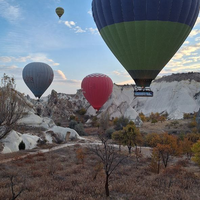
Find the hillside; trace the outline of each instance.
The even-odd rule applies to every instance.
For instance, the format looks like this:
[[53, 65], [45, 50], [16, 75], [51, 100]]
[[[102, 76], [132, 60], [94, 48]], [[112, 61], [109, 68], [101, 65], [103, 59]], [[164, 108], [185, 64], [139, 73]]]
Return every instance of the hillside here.
[[[28, 97], [25, 98], [28, 106], [23, 119], [18, 122], [18, 128], [15, 129], [9, 137], [2, 141], [4, 144], [4, 152], [14, 151], [18, 150], [18, 145], [22, 138], [26, 141], [26, 146], [29, 148], [34, 148], [38, 143], [43, 141], [52, 142], [61, 142], [65, 141], [67, 131], [70, 131], [73, 135], [77, 134], [72, 130], [68, 129], [69, 123], [73, 118], [82, 123], [86, 127], [90, 126], [91, 119], [95, 116], [100, 117], [103, 112], [109, 112], [110, 116], [110, 119], [123, 116], [127, 117], [135, 122], [141, 129], [141, 131], [147, 133], [152, 132], [156, 132], [160, 133], [164, 132], [177, 133], [187, 133], [192, 131], [188, 127], [189, 122], [179, 121], [179, 125], [169, 128], [170, 120], [182, 120], [184, 113], [193, 113], [198, 111], [200, 106], [200, 82], [193, 80], [189, 80], [189, 77], [199, 75], [199, 73], [180, 74], [183, 78], [188, 77], [188, 79], [184, 80], [168, 82], [164, 81], [158, 82], [156, 81], [152, 83], [151, 87], [154, 93], [154, 97], [150, 98], [138, 98], [134, 97], [134, 88], [130, 85], [125, 85], [121, 86], [114, 84], [113, 91], [109, 99], [97, 113], [90, 105], [84, 97], [81, 90], [78, 90], [76, 94], [72, 95], [59, 93], [53, 90], [49, 96], [42, 98], [39, 102]], [[161, 123], [151, 124], [150, 122], [146, 122], [143, 124], [139, 116], [141, 112], [148, 116], [152, 113], [168, 113], [168, 121]], [[172, 80], [173, 75], [167, 77]], [[13, 139], [18, 142], [13, 143]], [[92, 130], [88, 129], [89, 133]]]
[[162, 81], [169, 82], [178, 81], [178, 82], [187, 80], [192, 81], [192, 80], [198, 82], [200, 82], [200, 73], [196, 72], [189, 72], [187, 73], [181, 73], [173, 74], [168, 76], [164, 76], [160, 78], [154, 80], [156, 81], [153, 82], [164, 82]]
[[147, 116], [151, 114], [151, 112], [156, 113], [168, 113], [168, 119], [182, 119], [185, 112], [186, 113], [193, 113], [198, 111], [200, 107], [200, 73], [184, 73], [180, 74], [173, 74], [169, 76], [166, 76], [156, 80], [151, 84], [151, 88], [154, 93], [154, 97], [134, 97], [134, 89], [132, 85], [118, 85], [114, 84], [113, 91], [109, 99], [103, 106], [98, 113], [93, 109], [84, 97], [81, 90], [78, 90], [76, 94], [72, 95], [58, 93], [54, 91], [47, 97], [42, 99], [38, 106], [40, 107], [42, 116], [50, 117], [57, 122], [67, 125], [70, 115], [76, 115], [79, 110], [83, 108], [87, 111], [85, 116], [96, 116], [100, 117], [102, 112], [108, 111], [111, 119], [117, 117], [123, 116], [128, 117], [132, 120], [139, 124], [141, 124], [138, 114], [142, 112]]

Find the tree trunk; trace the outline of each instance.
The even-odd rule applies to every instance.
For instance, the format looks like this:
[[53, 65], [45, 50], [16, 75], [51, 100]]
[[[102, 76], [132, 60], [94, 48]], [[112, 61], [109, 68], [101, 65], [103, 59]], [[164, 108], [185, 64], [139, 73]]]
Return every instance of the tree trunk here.
[[119, 152], [121, 152], [121, 144], [119, 144]]
[[160, 170], [160, 160], [158, 160], [157, 170], [157, 174], [159, 174]]
[[105, 188], [106, 195], [108, 198], [109, 194], [109, 185], [108, 180], [109, 182], [109, 177], [108, 173], [106, 173], [106, 177]]
[[131, 153], [131, 146], [128, 146], [128, 149], [130, 155]]

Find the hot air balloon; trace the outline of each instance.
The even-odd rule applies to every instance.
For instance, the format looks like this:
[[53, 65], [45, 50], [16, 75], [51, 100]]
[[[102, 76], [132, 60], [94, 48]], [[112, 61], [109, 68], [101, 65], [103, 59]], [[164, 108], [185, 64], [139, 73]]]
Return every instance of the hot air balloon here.
[[87, 100], [92, 106], [92, 107], [98, 111], [108, 99], [112, 92], [113, 87], [113, 83], [111, 79], [106, 75], [99, 73], [95, 73], [87, 76], [82, 80], [81, 86], [83, 93], [83, 94]]
[[59, 20], [61, 17], [64, 13], [64, 9], [60, 7], [57, 7], [55, 11], [57, 12], [55, 13], [59, 16]]
[[102, 37], [107, 45], [115, 56], [128, 72], [135, 82], [136, 86], [140, 86], [144, 95], [146, 90], [145, 87], [149, 87], [152, 81], [169, 61], [181, 46], [191, 31], [198, 16], [200, 3], [200, 0], [122, 0], [93, 0], [92, 5], [93, 18]]
[[42, 95], [50, 85], [52, 83], [54, 76], [54, 74], [52, 68], [48, 65], [44, 63], [40, 62], [34, 62], [27, 64], [24, 68], [22, 73], [23, 79], [25, 83], [35, 96], [36, 97], [40, 98]]

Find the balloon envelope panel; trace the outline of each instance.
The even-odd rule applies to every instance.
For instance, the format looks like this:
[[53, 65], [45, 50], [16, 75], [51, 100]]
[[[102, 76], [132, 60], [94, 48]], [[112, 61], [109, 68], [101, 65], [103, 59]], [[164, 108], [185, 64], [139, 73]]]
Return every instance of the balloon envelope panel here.
[[48, 65], [44, 63], [38, 62], [34, 62], [27, 64], [24, 68], [22, 73], [24, 82], [25, 82], [28, 87], [36, 97], [40, 98], [42, 95], [50, 85], [52, 83], [54, 76], [54, 74], [52, 68]]
[[59, 17], [60, 18], [64, 13], [64, 9], [60, 7], [57, 7], [56, 9], [56, 13]]
[[83, 94], [88, 101], [93, 107], [95, 109], [99, 110], [108, 99], [112, 92], [113, 87], [113, 83], [111, 79], [107, 76], [103, 74], [95, 73], [96, 74], [91, 74], [85, 77], [82, 82], [81, 85], [81, 89], [82, 87]]
[[151, 82], [174, 55], [190, 33], [198, 16], [200, 1], [198, 0], [122, 0], [93, 0], [92, 5], [93, 17], [102, 37], [112, 52], [129, 73], [138, 86], [149, 86]]

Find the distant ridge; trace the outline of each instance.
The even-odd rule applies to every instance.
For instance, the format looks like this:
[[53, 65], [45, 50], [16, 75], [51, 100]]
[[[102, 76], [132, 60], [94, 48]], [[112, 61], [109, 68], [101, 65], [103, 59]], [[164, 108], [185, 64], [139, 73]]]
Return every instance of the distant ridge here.
[[198, 72], [190, 72], [186, 73], [178, 73], [166, 76], [164, 76], [158, 79], [155, 79], [154, 82], [158, 82], [157, 83], [165, 81], [166, 82], [171, 82], [176, 81], [181, 82], [179, 81], [187, 80], [191, 81], [193, 80], [197, 82], [200, 82], [200, 73]]

